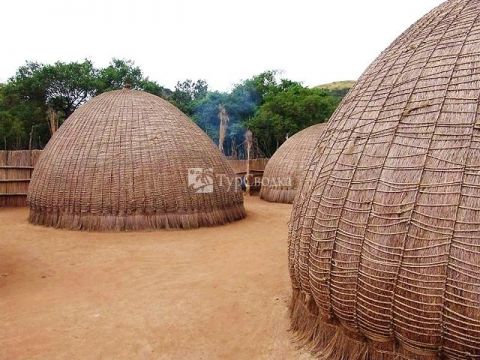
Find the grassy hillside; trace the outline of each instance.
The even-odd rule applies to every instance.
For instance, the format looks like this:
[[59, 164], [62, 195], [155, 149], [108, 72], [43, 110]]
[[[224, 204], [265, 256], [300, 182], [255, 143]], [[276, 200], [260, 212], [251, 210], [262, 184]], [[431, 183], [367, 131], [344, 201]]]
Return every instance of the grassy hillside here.
[[343, 90], [352, 88], [356, 81], [352, 81], [348, 80], [346, 81], [338, 81], [320, 85], [314, 87], [317, 88], [322, 88], [330, 90]]
[[317, 88], [325, 89], [327, 90], [334, 95], [343, 98], [355, 84], [355, 81], [337, 81], [335, 82], [329, 83], [316, 86], [314, 87]]

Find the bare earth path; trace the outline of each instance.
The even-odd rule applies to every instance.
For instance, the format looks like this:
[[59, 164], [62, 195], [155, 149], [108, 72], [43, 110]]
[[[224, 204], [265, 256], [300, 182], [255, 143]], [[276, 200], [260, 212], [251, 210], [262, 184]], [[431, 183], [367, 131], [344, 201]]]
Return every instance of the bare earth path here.
[[287, 225], [291, 206], [267, 203], [255, 198], [246, 197], [248, 219], [221, 227], [184, 231], [167, 231], [132, 233], [92, 233], [65, 231], [34, 226], [27, 223], [28, 209], [0, 209], [0, 360], [109, 359], [295, 359], [307, 357], [294, 350], [288, 330], [287, 307], [290, 291], [287, 265]]

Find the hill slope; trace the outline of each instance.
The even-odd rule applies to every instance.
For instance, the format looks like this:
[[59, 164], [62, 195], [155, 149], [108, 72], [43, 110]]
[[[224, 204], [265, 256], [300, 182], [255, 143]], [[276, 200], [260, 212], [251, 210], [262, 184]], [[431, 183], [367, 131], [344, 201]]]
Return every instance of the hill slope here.
[[352, 80], [349, 80], [345, 81], [338, 81], [325, 84], [323, 84], [315, 86], [315, 88], [322, 88], [330, 90], [342, 90], [349, 89], [353, 87], [355, 83], [356, 82]]

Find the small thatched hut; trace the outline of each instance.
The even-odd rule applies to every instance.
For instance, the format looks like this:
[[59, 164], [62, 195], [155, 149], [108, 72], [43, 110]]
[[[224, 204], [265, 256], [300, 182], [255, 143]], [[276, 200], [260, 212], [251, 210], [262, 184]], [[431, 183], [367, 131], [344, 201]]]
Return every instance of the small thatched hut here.
[[30, 218], [31, 223], [63, 228], [87, 230], [134, 230], [164, 228], [187, 228], [216, 225], [243, 218], [245, 214], [242, 194], [235, 181], [232, 169], [207, 135], [174, 106], [159, 97], [140, 91], [125, 89], [102, 94], [92, 99], [82, 106], [69, 117], [47, 145], [34, 171], [29, 190]]
[[321, 359], [421, 359], [480, 359], [480, 0], [451, 0], [434, 9], [398, 38], [364, 73], [329, 122], [308, 169], [304, 185], [294, 203], [289, 236], [289, 262], [293, 287], [292, 326]]
[[284, 142], [267, 163], [263, 176], [260, 197], [266, 201], [284, 203], [292, 203], [298, 188], [304, 176], [306, 166], [313, 151], [325, 128], [325, 124], [318, 124], [307, 128], [299, 132]]

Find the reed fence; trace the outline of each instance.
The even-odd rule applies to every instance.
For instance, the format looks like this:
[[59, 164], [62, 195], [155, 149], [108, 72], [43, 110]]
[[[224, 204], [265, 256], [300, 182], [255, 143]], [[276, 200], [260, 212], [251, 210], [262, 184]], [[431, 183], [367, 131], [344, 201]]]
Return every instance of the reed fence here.
[[35, 164], [36, 164], [41, 153], [41, 150], [26, 150], [8, 151], [4, 150], [0, 152], [0, 207], [27, 206], [27, 193], [30, 180]]

